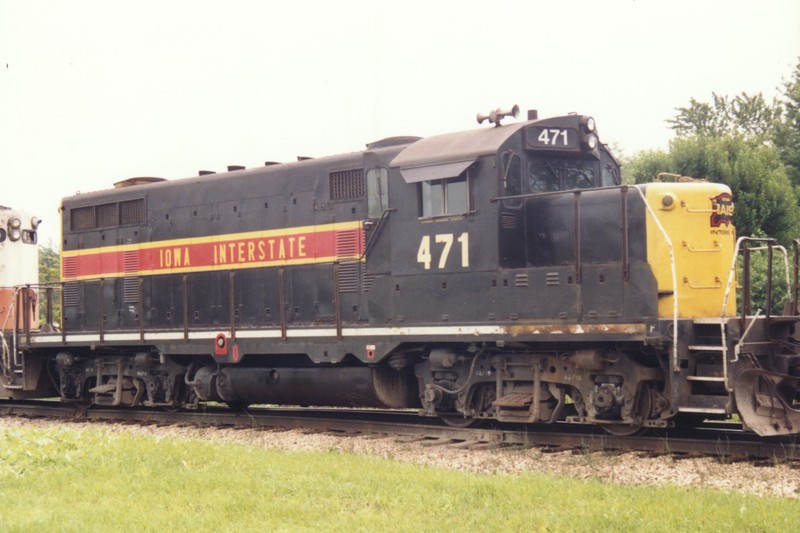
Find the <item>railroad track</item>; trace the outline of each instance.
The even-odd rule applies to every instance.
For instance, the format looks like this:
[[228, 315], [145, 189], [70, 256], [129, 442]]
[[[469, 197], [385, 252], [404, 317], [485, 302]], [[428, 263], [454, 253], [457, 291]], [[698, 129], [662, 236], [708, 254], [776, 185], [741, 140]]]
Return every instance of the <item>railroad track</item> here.
[[376, 410], [293, 408], [252, 408], [238, 412], [222, 407], [208, 407], [194, 411], [171, 412], [155, 409], [139, 409], [83, 408], [78, 406], [47, 401], [21, 402], [0, 401], [0, 416], [14, 416], [63, 420], [169, 425], [178, 424], [202, 427], [227, 427], [257, 429], [300, 429], [349, 435], [360, 434], [389, 435], [408, 442], [417, 441], [426, 446], [448, 446], [469, 449], [483, 449], [497, 447], [535, 447], [552, 452], [572, 450], [586, 451], [637, 452], [650, 456], [668, 454], [678, 458], [686, 457], [711, 456], [725, 462], [746, 460], [755, 461], [788, 462], [800, 466], [800, 441], [796, 438], [761, 438], [733, 424], [708, 424], [693, 428], [679, 428], [656, 431], [633, 437], [614, 437], [595, 427], [566, 424], [527, 426], [498, 425], [476, 428], [452, 428], [433, 418], [418, 417], [417, 413]]

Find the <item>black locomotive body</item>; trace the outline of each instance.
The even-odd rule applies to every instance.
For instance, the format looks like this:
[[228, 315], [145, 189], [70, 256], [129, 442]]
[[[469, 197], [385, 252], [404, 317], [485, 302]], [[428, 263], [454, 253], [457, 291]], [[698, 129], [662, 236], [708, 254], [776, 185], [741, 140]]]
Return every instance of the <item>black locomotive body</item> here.
[[[744, 374], [744, 398], [756, 398], [764, 380], [795, 391], [798, 365], [791, 342], [794, 320], [735, 319], [735, 284], [727, 277], [736, 254], [730, 191], [722, 185], [678, 182], [629, 187], [620, 184], [619, 164], [599, 140], [591, 117], [572, 115], [500, 125], [492, 127], [423, 139], [399, 137], [372, 143], [362, 152], [167, 181], [141, 180], [63, 200], [62, 285], [63, 320], [60, 331], [20, 334], [19, 350], [31, 371], [52, 373], [55, 393], [65, 400], [114, 405], [193, 406], [208, 400], [236, 405], [281, 404], [414, 408], [459, 424], [484, 419], [526, 422], [597, 422], [616, 434], [666, 424], [677, 415], [726, 416], [737, 411], [733, 385]], [[6, 396], [44, 395], [49, 387], [41, 376], [21, 388], [6, 388]], [[768, 395], [793, 411], [796, 392]], [[796, 432], [790, 416], [765, 433]], [[754, 402], [750, 422], [775, 420]], [[749, 324], [747, 356], [732, 360]]]

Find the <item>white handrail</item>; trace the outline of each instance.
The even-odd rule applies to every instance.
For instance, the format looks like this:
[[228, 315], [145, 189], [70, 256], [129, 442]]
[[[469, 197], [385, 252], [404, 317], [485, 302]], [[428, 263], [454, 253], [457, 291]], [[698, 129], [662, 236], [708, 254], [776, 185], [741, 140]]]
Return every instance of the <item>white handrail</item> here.
[[672, 354], [673, 370], [676, 374], [680, 372], [680, 367], [678, 361], [678, 291], [677, 278], [674, 249], [668, 234], [645, 197], [641, 189], [635, 187], [631, 187], [638, 192], [647, 210], [660, 230], [669, 249], [670, 257], [670, 264], [672, 277], [673, 293], [673, 347]]
[[[791, 283], [789, 261], [788, 257], [788, 253], [784, 246], [780, 245], [773, 245], [772, 248], [781, 252], [782, 252], [784, 260], [784, 264], [787, 289], [787, 299], [791, 301]], [[761, 251], [766, 250], [770, 247], [766, 246], [760, 246], [756, 247], [750, 248], [750, 251]]]
[[[723, 375], [725, 387], [728, 392], [733, 392], [733, 388], [728, 382], [728, 376], [727, 342], [725, 330], [725, 311], [727, 307], [727, 303], [735, 275], [739, 252], [741, 245], [744, 241], [763, 241], [763, 238], [739, 237], [736, 242], [734, 252], [723, 301], [720, 318], [721, 337], [723, 361]], [[780, 245], [775, 245], [771, 248], [780, 250], [783, 254], [787, 288], [787, 296], [791, 301], [791, 283], [788, 257], [788, 253], [784, 247]], [[744, 333], [735, 347], [734, 351], [735, 357], [731, 362], [737, 362], [739, 357], [740, 349], [745, 339], [763, 310], [758, 310], [752, 321], [746, 328]], [[770, 248], [770, 246], [759, 246], [748, 249], [751, 251], [762, 251]], [[768, 306], [772, 302], [766, 302]]]
[[11, 379], [11, 368], [16, 362], [16, 354], [11, 354], [11, 348], [6, 340], [5, 335], [1, 332], [6, 330], [8, 326], [8, 322], [14, 317], [15, 323], [13, 330], [12, 344], [16, 353], [18, 345], [16, 322], [17, 318], [16, 304], [19, 293], [26, 286], [15, 286], [12, 298], [3, 323], [0, 327], [0, 338], [2, 341], [2, 354], [0, 357], [0, 378], [2, 379], [4, 387], [9, 388], [11, 382], [6, 380], [6, 372], [8, 372], [8, 378]]

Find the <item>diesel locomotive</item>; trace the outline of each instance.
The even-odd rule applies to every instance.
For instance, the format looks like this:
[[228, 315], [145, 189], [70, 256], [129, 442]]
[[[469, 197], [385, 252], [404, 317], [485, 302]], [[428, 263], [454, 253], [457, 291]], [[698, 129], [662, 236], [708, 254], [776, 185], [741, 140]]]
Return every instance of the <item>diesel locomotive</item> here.
[[[732, 192], [724, 185], [670, 176], [637, 186], [621, 184], [619, 162], [599, 139], [594, 118], [579, 113], [540, 119], [534, 110], [518, 122], [518, 107], [478, 116], [479, 129], [424, 138], [394, 137], [367, 144], [365, 151], [253, 168], [235, 167], [178, 180], [138, 178], [116, 183], [115, 188], [66, 198], [62, 202], [61, 283], [39, 287], [35, 281], [36, 218], [3, 214], [2, 261], [25, 250], [28, 264], [3, 277], [3, 355], [0, 376], [0, 398], [60, 397], [63, 401], [102, 405], [193, 408], [210, 401], [241, 408], [252, 404], [410, 408], [460, 426], [482, 421], [596, 424], [619, 436], [696, 419], [725, 418], [737, 413], [745, 426], [762, 435], [800, 433], [800, 358], [797, 339], [797, 265], [783, 314], [773, 313], [773, 272], [790, 272], [785, 250], [769, 239], [736, 238]], [[753, 252], [768, 256], [767, 303], [752, 302], [749, 259]], [[40, 329], [37, 308], [58, 301], [62, 312], [58, 325], [49, 310]], [[29, 236], [11, 239], [14, 224]]]

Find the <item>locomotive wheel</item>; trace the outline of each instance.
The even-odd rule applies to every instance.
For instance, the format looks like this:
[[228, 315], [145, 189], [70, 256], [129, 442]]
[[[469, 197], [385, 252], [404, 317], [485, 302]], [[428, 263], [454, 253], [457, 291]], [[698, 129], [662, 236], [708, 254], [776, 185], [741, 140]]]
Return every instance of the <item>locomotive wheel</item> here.
[[91, 409], [95, 405], [92, 397], [88, 395], [83, 395], [79, 398], [75, 399], [71, 399], [66, 402], [80, 409]]
[[606, 432], [614, 436], [621, 437], [627, 437], [634, 436], [641, 433], [644, 429], [641, 424], [603, 424], [602, 427]]
[[189, 403], [192, 392], [190, 388], [184, 383], [183, 379], [179, 380], [173, 393], [174, 405], [170, 406], [164, 406], [163, 410], [169, 413], [176, 413], [184, 411]]
[[[644, 384], [640, 391], [637, 405], [632, 414], [640, 420], [643, 421], [649, 417], [652, 406], [652, 392], [648, 384]], [[602, 427], [607, 433], [619, 437], [630, 437], [642, 433], [644, 430], [643, 422], [636, 424], [603, 424]]]
[[440, 415], [440, 419], [448, 426], [455, 428], [464, 428], [477, 427], [483, 421], [472, 417], [466, 417], [456, 414], [451, 415]]
[[94, 394], [89, 393], [88, 389], [94, 387], [94, 378], [90, 378], [92, 379], [86, 383], [82, 389], [78, 398], [71, 398], [66, 400], [66, 402], [80, 409], [90, 409], [95, 405], [94, 400]]

